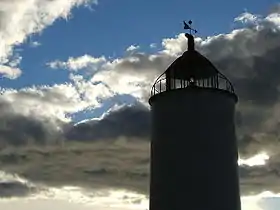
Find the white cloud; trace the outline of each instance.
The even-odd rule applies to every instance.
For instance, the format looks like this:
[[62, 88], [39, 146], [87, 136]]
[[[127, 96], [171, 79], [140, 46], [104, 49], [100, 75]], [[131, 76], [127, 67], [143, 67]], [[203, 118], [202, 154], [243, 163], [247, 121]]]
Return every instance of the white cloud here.
[[150, 43], [150, 48], [156, 48], [157, 46], [157, 44], [156, 43], [152, 43], [151, 45]]
[[251, 167], [254, 166], [258, 166], [265, 165], [268, 160], [269, 160], [269, 156], [265, 153], [261, 153], [259, 154], [254, 156], [246, 159], [239, 159], [238, 162], [239, 165], [246, 165]]
[[0, 75], [3, 75], [1, 76], [7, 78], [11, 79], [15, 79], [19, 77], [22, 73], [22, 71], [18, 68], [14, 68], [10, 66], [4, 65], [0, 65]]
[[104, 100], [113, 96], [115, 94], [103, 83], [94, 83], [91, 81], [87, 81], [80, 75], [76, 75], [70, 74], [70, 79], [73, 81], [77, 91], [81, 96], [82, 100], [86, 101], [86, 102], [92, 106], [98, 106], [102, 100]]
[[30, 46], [35, 48], [36, 47], [41, 46], [41, 43], [37, 41], [34, 41], [30, 43]]
[[132, 45], [130, 46], [125, 50], [128, 52], [134, 51], [140, 48], [140, 46], [136, 45]]
[[13, 57], [12, 55], [8, 61], [8, 59], [4, 62], [0, 63], [0, 73], [1, 77], [3, 77], [11, 79], [16, 79], [21, 76], [22, 72], [18, 67], [18, 65], [21, 63], [22, 57], [18, 55], [20, 54], [15, 54]]
[[[70, 14], [71, 8], [82, 5], [89, 5], [93, 3], [97, 4], [97, 0], [54, 0], [50, 1], [42, 0], [0, 0], [0, 37], [1, 41], [0, 46], [0, 65], [5, 63], [10, 60], [11, 56], [13, 56], [13, 50], [14, 46], [22, 44], [26, 39], [30, 35], [40, 32], [59, 18], [68, 18]], [[10, 66], [2, 67], [2, 72], [9, 72], [6, 77], [10, 78], [14, 78], [17, 76], [10, 76], [15, 75], [19, 76], [19, 69], [13, 69], [8, 67]]]
[[256, 24], [259, 19], [260, 21], [260, 16], [255, 15], [248, 12], [244, 12], [234, 19], [234, 21], [238, 22], [247, 23], [252, 23]]
[[162, 45], [164, 49], [163, 52], [167, 54], [168, 55], [178, 56], [180, 53], [184, 52], [187, 48], [187, 41], [185, 36], [182, 32], [182, 34], [180, 34], [175, 38], [167, 38], [162, 40]]
[[12, 89], [1, 89], [1, 93], [0, 100], [4, 101], [9, 104], [10, 108], [14, 113], [26, 116], [30, 116], [38, 118], [44, 118], [53, 119], [54, 124], [58, 120], [68, 122], [72, 120], [68, 115], [87, 109], [99, 107], [104, 99], [112, 96], [112, 94], [104, 84], [94, 84], [90, 81], [86, 81], [80, 76], [76, 76], [72, 75], [70, 79], [74, 82], [72, 83], [58, 84], [51, 86], [35, 86], [18, 90]]
[[86, 54], [80, 57], [74, 58], [75, 57], [71, 57], [65, 62], [57, 60], [49, 63], [47, 64], [50, 68], [57, 69], [61, 68], [62, 69], [67, 69], [73, 71], [77, 71], [81, 69], [87, 68], [92, 70], [96, 70], [102, 64], [107, 61], [106, 60], [105, 57], [100, 57], [96, 58]]

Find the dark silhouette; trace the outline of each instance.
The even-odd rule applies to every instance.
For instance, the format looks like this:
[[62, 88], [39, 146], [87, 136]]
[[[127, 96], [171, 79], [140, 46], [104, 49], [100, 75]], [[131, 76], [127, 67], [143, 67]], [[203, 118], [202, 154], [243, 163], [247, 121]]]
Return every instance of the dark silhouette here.
[[192, 30], [193, 31], [195, 32], [193, 33], [197, 33], [197, 30], [193, 29], [194, 28], [191, 28], [192, 23], [191, 19], [188, 23], [188, 24], [184, 21], [183, 20], [184, 25], [184, 29], [189, 29], [190, 31], [190, 35]]
[[188, 50], [183, 55], [176, 59], [156, 81], [152, 88], [151, 95], [149, 102], [151, 106], [152, 131], [151, 150], [150, 206], [150, 210], [179, 210], [183, 209], [200, 210], [241, 210], [238, 171], [238, 156], [234, 122], [235, 106], [238, 99], [230, 82], [210, 61], [195, 50], [194, 38], [191, 33], [192, 29], [184, 20], [184, 29], [190, 29], [190, 33], [185, 35], [188, 39]]

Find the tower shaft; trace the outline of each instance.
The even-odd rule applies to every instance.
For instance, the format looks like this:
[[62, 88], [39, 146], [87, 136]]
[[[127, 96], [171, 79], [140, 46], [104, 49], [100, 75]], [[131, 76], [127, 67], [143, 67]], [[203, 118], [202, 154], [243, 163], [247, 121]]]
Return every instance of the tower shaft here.
[[236, 99], [225, 91], [212, 89], [192, 88], [165, 92], [152, 97], [150, 101], [151, 106], [152, 122], [151, 161], [150, 202], [150, 210], [218, 210], [241, 210], [239, 189], [238, 170], [238, 157], [236, 141], [234, 117]]

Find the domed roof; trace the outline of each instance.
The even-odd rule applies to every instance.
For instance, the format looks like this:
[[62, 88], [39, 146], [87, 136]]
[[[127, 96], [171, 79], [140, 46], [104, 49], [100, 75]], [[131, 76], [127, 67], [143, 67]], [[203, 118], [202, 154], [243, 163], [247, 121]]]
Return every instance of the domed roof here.
[[194, 49], [194, 37], [190, 34], [187, 33], [185, 34], [188, 39], [188, 50], [183, 53], [183, 55], [178, 58], [169, 66], [165, 72], [165, 73], [169, 74], [172, 78], [184, 80], [191, 80], [191, 79], [195, 80], [204, 79], [215, 76], [215, 75], [219, 73], [215, 66], [205, 57], [198, 52]]
[[205, 57], [198, 52], [194, 50], [188, 50], [183, 53], [183, 55], [178, 58], [167, 68], [166, 73], [168, 73], [172, 78], [184, 80], [189, 80], [193, 79], [195, 80], [204, 79], [215, 76], [215, 75], [219, 73], [215, 66]]

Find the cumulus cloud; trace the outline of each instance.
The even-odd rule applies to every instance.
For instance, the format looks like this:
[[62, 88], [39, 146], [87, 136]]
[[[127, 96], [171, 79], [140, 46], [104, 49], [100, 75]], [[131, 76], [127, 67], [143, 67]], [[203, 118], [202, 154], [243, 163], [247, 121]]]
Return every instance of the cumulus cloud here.
[[54, 0], [50, 1], [42, 0], [14, 0], [10, 1], [4, 0], [0, 0], [0, 35], [1, 39], [0, 50], [0, 71], [6, 78], [14, 79], [20, 76], [20, 71], [18, 68], [12, 67], [8, 65], [3, 65], [10, 60], [14, 53], [14, 47], [19, 45], [25, 42], [28, 36], [40, 32], [55, 21], [60, 18], [68, 18], [70, 14], [72, 8], [82, 5], [89, 5], [94, 3], [96, 4], [98, 0]]
[[238, 22], [238, 21], [246, 24], [247, 23], [255, 23], [256, 25], [258, 18], [259, 20], [259, 16], [251, 14], [252, 13], [246, 12], [244, 13], [243, 13], [234, 19], [234, 20]]
[[18, 68], [14, 68], [10, 66], [4, 65], [0, 65], [0, 74], [2, 74], [2, 78], [3, 77], [11, 79], [15, 79], [19, 77], [22, 73], [22, 71]]
[[140, 46], [138, 45], [133, 45], [129, 46], [126, 50], [128, 52], [132, 52], [140, 48]]
[[150, 43], [150, 48], [156, 48], [157, 46], [157, 44], [156, 43], [152, 43], [151, 45]]
[[71, 115], [75, 113], [89, 109], [94, 109], [101, 106], [102, 102], [107, 98], [112, 96], [113, 93], [102, 83], [95, 84], [89, 81], [84, 80], [82, 76], [76, 75], [70, 75], [71, 82], [63, 84], [56, 84], [52, 86], [35, 86], [27, 88], [17, 89], [1, 89], [0, 102], [0, 131], [1, 135], [0, 142], [3, 147], [7, 144], [18, 145], [23, 145], [29, 143], [39, 143], [43, 144], [63, 141], [63, 132], [65, 128], [71, 125]]
[[67, 139], [72, 140], [84, 141], [109, 140], [122, 137], [125, 138], [136, 138], [144, 140], [148, 140], [150, 133], [150, 122], [149, 109], [139, 103], [134, 105], [126, 106], [122, 106], [116, 109], [110, 110], [106, 113], [99, 119], [95, 119], [82, 123], [78, 124], [72, 128], [68, 130], [65, 134]]
[[57, 69], [67, 69], [73, 71], [77, 71], [81, 69], [85, 69], [96, 70], [104, 63], [106, 62], [106, 61], [105, 57], [100, 57], [96, 58], [86, 54], [80, 57], [74, 58], [75, 57], [70, 57], [67, 61], [63, 62], [58, 60], [50, 62], [47, 64], [50, 68]]
[[101, 83], [95, 84], [89, 81], [84, 80], [82, 76], [76, 75], [70, 75], [71, 82], [66, 83], [62, 84], [56, 84], [52, 86], [36, 86], [15, 90], [17, 89], [1, 89], [2, 94], [1, 99], [8, 103], [13, 110], [13, 112], [27, 116], [39, 116], [44, 117], [55, 118], [66, 122], [72, 119], [67, 117], [67, 114], [78, 112], [88, 108], [95, 108], [100, 106], [101, 102], [112, 95], [108, 89], [105, 85]]
[[34, 48], [35, 48], [42, 45], [41, 43], [37, 41], [34, 41], [30, 43], [30, 46]]
[[36, 192], [36, 187], [26, 180], [23, 179], [16, 175], [6, 173], [2, 171], [0, 171], [0, 198], [22, 197], [24, 197], [32, 193]]

